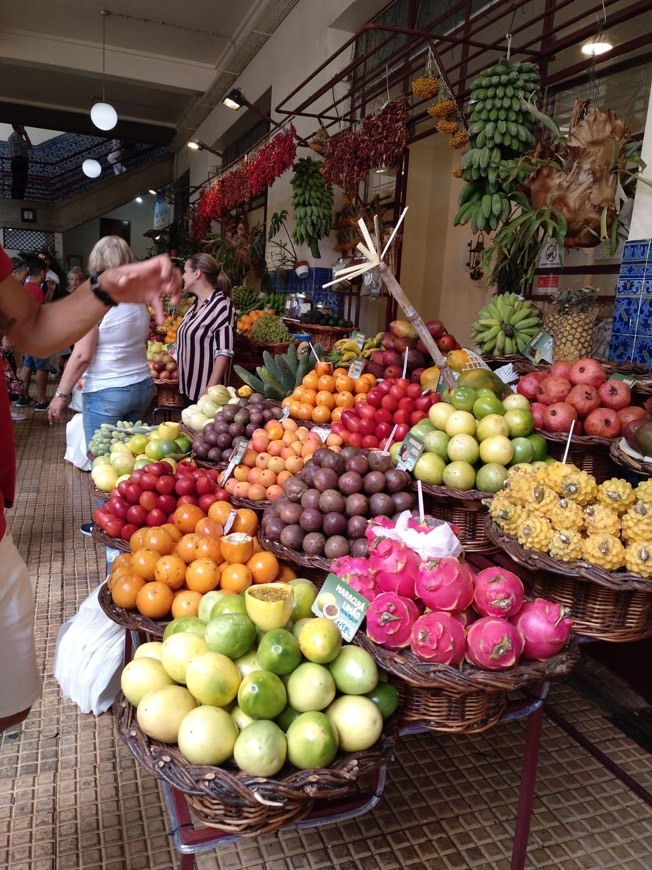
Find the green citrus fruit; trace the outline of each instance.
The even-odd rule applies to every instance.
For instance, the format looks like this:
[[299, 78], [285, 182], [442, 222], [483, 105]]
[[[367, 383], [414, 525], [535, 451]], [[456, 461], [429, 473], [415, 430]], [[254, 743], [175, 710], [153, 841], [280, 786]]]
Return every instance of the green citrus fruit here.
[[204, 622], [195, 616], [188, 615], [176, 618], [170, 621], [166, 627], [163, 634], [163, 641], [173, 634], [184, 632], [192, 632], [203, 637], [206, 626]]
[[290, 725], [287, 731], [288, 759], [296, 767], [300, 769], [307, 769], [324, 768], [329, 766], [337, 754], [339, 742], [337, 730], [325, 713], [314, 711], [301, 713]]
[[259, 643], [256, 656], [261, 667], [278, 675], [284, 675], [293, 671], [302, 662], [302, 655], [297, 638], [290, 632], [285, 629], [275, 629], [264, 634]]
[[387, 682], [379, 682], [375, 689], [364, 695], [375, 703], [384, 719], [389, 718], [395, 711], [398, 705], [399, 697], [398, 692], [394, 686]]
[[287, 704], [281, 712], [274, 720], [285, 733], [290, 725], [297, 717], [301, 715], [298, 710]]
[[322, 710], [330, 704], [336, 693], [336, 687], [332, 676], [326, 667], [312, 662], [305, 662], [297, 667], [289, 676], [287, 683], [287, 690], [288, 700], [292, 707], [301, 712], [316, 710]]
[[326, 714], [334, 725], [340, 738], [340, 748], [346, 752], [356, 752], [364, 750], [372, 746], [380, 737], [383, 725], [383, 719], [379, 709], [374, 702], [364, 696], [342, 695], [335, 700], [326, 710]]
[[232, 595], [226, 594], [216, 601], [210, 613], [210, 619], [214, 618], [223, 614], [235, 613], [247, 615], [245, 599], [239, 595]]
[[233, 751], [234, 760], [240, 769], [251, 776], [272, 777], [284, 766], [287, 753], [287, 743], [285, 735], [276, 723], [262, 719], [252, 723], [243, 729], [237, 737]]
[[248, 652], [234, 660], [234, 663], [240, 672], [242, 677], [244, 677], [253, 671], [262, 670], [263, 669], [257, 659], [255, 649], [250, 649]]
[[186, 674], [188, 689], [200, 703], [221, 707], [228, 705], [236, 697], [241, 680], [241, 675], [234, 663], [226, 656], [214, 651], [208, 651], [192, 658], [188, 664]]
[[337, 657], [327, 666], [334, 679], [338, 691], [345, 694], [362, 695], [374, 689], [378, 682], [378, 671], [375, 660], [366, 650], [356, 646], [347, 645], [343, 647]]
[[287, 693], [284, 684], [277, 675], [268, 671], [262, 670], [252, 672], [242, 679], [238, 692], [238, 704], [244, 713], [254, 719], [273, 719], [280, 714], [287, 702]]
[[323, 664], [333, 661], [339, 653], [342, 645], [342, 637], [339, 629], [335, 623], [324, 617], [316, 617], [303, 625], [298, 634], [299, 647], [305, 658], [312, 662]]
[[175, 685], [158, 688], [146, 693], [139, 704], [137, 710], [137, 720], [140, 727], [147, 736], [165, 743], [176, 743], [178, 738], [178, 731], [182, 721], [186, 714], [197, 706], [197, 702], [190, 692], [184, 687]]
[[229, 713], [218, 707], [204, 705], [191, 710], [181, 721], [178, 734], [178, 743], [181, 754], [192, 764], [219, 765], [231, 757], [239, 729]]
[[294, 598], [294, 603], [290, 619], [294, 623], [301, 619], [313, 616], [311, 609], [317, 595], [317, 588], [313, 582], [305, 578], [297, 578], [289, 581], [289, 585], [293, 586]]
[[313, 616], [311, 617], [306, 617], [299, 620], [294, 623], [292, 627], [292, 632], [294, 636], [298, 638], [300, 632], [304, 625], [315, 617]]
[[229, 714], [235, 723], [239, 731], [243, 730], [248, 725], [255, 721], [257, 721], [243, 712], [237, 704], [229, 710]]
[[254, 624], [245, 614], [235, 613], [226, 613], [211, 618], [205, 626], [205, 640], [209, 649], [227, 656], [232, 659], [238, 658], [250, 650], [254, 642], [256, 631]]

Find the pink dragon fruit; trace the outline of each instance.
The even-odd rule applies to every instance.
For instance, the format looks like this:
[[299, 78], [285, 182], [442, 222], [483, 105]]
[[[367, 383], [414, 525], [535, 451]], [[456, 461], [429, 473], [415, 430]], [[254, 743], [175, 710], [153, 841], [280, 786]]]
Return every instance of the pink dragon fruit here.
[[370, 601], [374, 600], [379, 590], [370, 571], [370, 564], [368, 559], [360, 557], [355, 557], [347, 555], [334, 560], [331, 565], [331, 571]]
[[465, 563], [460, 561], [455, 557], [450, 556], [421, 562], [415, 586], [415, 593], [429, 609], [437, 611], [462, 611], [471, 604], [473, 597], [473, 570]]
[[393, 592], [400, 596], [413, 598], [415, 594], [415, 585], [421, 560], [417, 554], [403, 543], [387, 538], [376, 537], [370, 544], [370, 569], [376, 584], [383, 592]]
[[389, 649], [396, 650], [408, 646], [412, 627], [420, 613], [414, 601], [391, 592], [384, 592], [377, 595], [368, 608], [366, 615], [366, 633], [372, 640]]
[[494, 566], [482, 570], [475, 576], [473, 594], [473, 603], [476, 610], [483, 616], [490, 616], [507, 618], [516, 614], [520, 609], [523, 602], [524, 592], [523, 584], [517, 575], [498, 566]]
[[386, 516], [378, 516], [369, 520], [366, 530], [365, 535], [370, 546], [378, 537], [374, 532], [374, 528], [377, 527], [388, 529], [394, 529], [396, 525], [395, 521]]
[[410, 645], [413, 653], [419, 660], [451, 665], [457, 665], [463, 660], [466, 647], [466, 633], [461, 621], [449, 612], [427, 612], [419, 617], [413, 624], [410, 636]]
[[501, 670], [510, 668], [516, 665], [524, 650], [524, 639], [518, 628], [506, 619], [493, 617], [483, 617], [471, 624], [467, 631], [467, 646], [465, 656], [469, 663], [479, 668], [487, 670]]
[[523, 654], [525, 658], [542, 661], [560, 652], [568, 641], [572, 626], [569, 609], [558, 604], [541, 598], [537, 598], [532, 601], [525, 602], [518, 613], [510, 620], [520, 631], [525, 641]]

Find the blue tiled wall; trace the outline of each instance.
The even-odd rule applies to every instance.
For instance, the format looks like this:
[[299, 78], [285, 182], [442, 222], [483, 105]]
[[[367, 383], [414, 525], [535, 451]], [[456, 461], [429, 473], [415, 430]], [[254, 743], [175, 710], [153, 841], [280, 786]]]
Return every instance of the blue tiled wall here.
[[609, 358], [614, 361], [632, 361], [645, 364], [652, 371], [652, 240], [638, 240], [625, 242], [622, 262], [617, 286]]
[[327, 268], [314, 268], [310, 267], [308, 276], [300, 278], [292, 271], [285, 276], [280, 278], [275, 272], [270, 274], [275, 291], [285, 293], [292, 293], [301, 292], [311, 294], [314, 304], [320, 304], [324, 303], [336, 313], [341, 314], [343, 310], [343, 295], [331, 288], [322, 291], [322, 285], [332, 280], [332, 270]]

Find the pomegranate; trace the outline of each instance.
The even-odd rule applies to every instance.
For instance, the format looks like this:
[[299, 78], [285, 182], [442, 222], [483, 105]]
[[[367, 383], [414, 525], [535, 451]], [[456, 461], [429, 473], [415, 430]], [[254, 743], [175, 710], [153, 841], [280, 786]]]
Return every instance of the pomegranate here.
[[550, 405], [564, 401], [571, 390], [571, 382], [565, 378], [552, 376], [548, 375], [540, 381], [536, 391], [536, 400], [545, 404]]
[[521, 633], [524, 639], [524, 645], [523, 654], [525, 658], [542, 661], [558, 653], [564, 648], [568, 641], [572, 627], [572, 620], [570, 616], [570, 610], [556, 603], [541, 598], [537, 598], [532, 601], [525, 602], [520, 610], [511, 620]]
[[616, 411], [621, 423], [621, 431], [624, 435], [624, 427], [630, 422], [634, 420], [643, 418], [646, 414], [644, 408], [637, 406], [630, 406]]
[[570, 375], [572, 367], [570, 363], [562, 361], [557, 361], [550, 366], [548, 373], [552, 375], [570, 380]]
[[571, 405], [565, 402], [557, 402], [547, 407], [543, 415], [543, 428], [548, 431], [553, 432], [569, 432], [572, 421], [577, 420], [578, 416], [576, 409]]
[[606, 438], [613, 438], [620, 434], [621, 430], [621, 423], [616, 411], [606, 408], [601, 407], [591, 411], [584, 421], [584, 431], [586, 435], [595, 436]]
[[597, 387], [606, 380], [606, 374], [604, 368], [600, 362], [593, 358], [583, 358], [574, 363], [571, 368], [570, 380], [574, 384], [582, 383]]
[[535, 400], [537, 388], [546, 375], [544, 372], [530, 372], [520, 378], [517, 387], [517, 392], [523, 395], [531, 401]]
[[599, 407], [601, 403], [601, 399], [597, 389], [591, 385], [585, 384], [577, 384], [572, 387], [565, 401], [576, 409], [577, 413], [580, 418], [584, 418], [593, 410]]
[[631, 389], [626, 383], [617, 379], [610, 379], [599, 386], [598, 389], [599, 396], [603, 407], [618, 411], [623, 409], [631, 405]]
[[524, 595], [524, 587], [519, 577], [512, 572], [497, 566], [492, 566], [481, 571], [474, 577], [473, 588], [473, 603], [477, 612], [484, 616], [495, 616], [507, 618], [517, 613], [521, 607]]

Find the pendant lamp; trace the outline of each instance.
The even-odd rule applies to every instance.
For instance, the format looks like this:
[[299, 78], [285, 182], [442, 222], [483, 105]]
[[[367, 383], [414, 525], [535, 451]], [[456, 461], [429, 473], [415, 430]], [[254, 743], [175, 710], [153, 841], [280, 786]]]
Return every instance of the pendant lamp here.
[[113, 129], [116, 126], [118, 118], [117, 113], [114, 107], [105, 101], [105, 34], [106, 16], [112, 14], [108, 11], [103, 9], [99, 11], [102, 17], [102, 101], [94, 103], [91, 109], [90, 116], [94, 125], [101, 130], [106, 131]]

